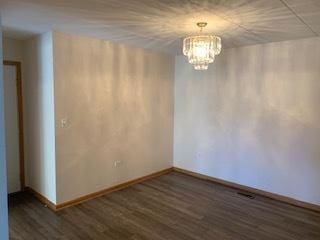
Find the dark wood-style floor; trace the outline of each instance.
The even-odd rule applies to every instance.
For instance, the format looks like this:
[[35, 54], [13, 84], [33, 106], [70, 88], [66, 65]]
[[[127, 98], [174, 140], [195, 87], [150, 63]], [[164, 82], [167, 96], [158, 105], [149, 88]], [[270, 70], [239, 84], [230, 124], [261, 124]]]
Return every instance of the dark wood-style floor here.
[[43, 206], [29, 194], [25, 193], [18, 194], [10, 198], [9, 214], [11, 239], [69, 239], [120, 240], [125, 239], [186, 240], [190, 239], [231, 240], [320, 240], [320, 213], [314, 212], [261, 197], [251, 199], [238, 195], [236, 190], [174, 172], [128, 188], [55, 213]]

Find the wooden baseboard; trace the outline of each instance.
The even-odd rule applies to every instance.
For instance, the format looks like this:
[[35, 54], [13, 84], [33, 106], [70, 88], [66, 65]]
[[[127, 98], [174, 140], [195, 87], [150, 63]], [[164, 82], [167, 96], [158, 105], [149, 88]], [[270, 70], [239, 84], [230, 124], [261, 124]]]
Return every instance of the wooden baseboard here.
[[29, 187], [24, 189], [34, 195], [37, 199], [50, 209], [54, 211], [58, 211], [81, 203], [102, 196], [131, 186], [145, 181], [174, 171], [198, 178], [204, 180], [216, 183], [238, 190], [247, 192], [265, 197], [292, 205], [315, 211], [320, 212], [320, 206], [310, 203], [305, 202], [284, 196], [257, 189], [250, 187], [227, 181], [205, 175], [179, 168], [173, 167], [136, 179], [114, 186], [100, 191], [89, 194], [67, 202], [56, 205], [50, 201], [45, 197], [39, 193]]
[[241, 191], [243, 191], [257, 195], [265, 197], [288, 204], [300, 207], [318, 212], [320, 212], [320, 206], [312, 203], [305, 202], [281, 195], [265, 191], [250, 187], [227, 181], [216, 178], [201, 174], [187, 170], [179, 168], [174, 167], [173, 170], [174, 171], [178, 172], [191, 176], [204, 180], [205, 180], [216, 183]]
[[51, 210], [56, 211], [58, 211], [72, 206], [77, 205], [86, 201], [91, 200], [98, 197], [120, 190], [145, 181], [154, 178], [168, 173], [173, 171], [173, 168], [169, 168], [158, 172], [153, 173], [149, 175], [129, 181], [109, 188], [96, 192], [77, 198], [73, 200], [62, 203], [57, 205], [53, 203], [46, 198], [42, 195], [34, 190], [28, 187], [25, 189], [28, 191], [32, 194], [41, 202], [46, 206], [48, 206]]
[[154, 178], [168, 173], [173, 171], [173, 168], [169, 168], [164, 170], [139, 178], [120, 184], [103, 190], [86, 195], [70, 201], [60, 204], [59, 203], [56, 207], [56, 211], [57, 211], [76, 205], [84, 202], [113, 192], [118, 191], [131, 186], [145, 181]]
[[36, 191], [33, 189], [29, 187], [25, 187], [24, 190], [25, 191], [29, 192], [30, 193], [36, 198], [43, 204], [50, 209], [54, 211], [58, 210], [56, 209], [56, 205], [49, 200], [41, 194]]

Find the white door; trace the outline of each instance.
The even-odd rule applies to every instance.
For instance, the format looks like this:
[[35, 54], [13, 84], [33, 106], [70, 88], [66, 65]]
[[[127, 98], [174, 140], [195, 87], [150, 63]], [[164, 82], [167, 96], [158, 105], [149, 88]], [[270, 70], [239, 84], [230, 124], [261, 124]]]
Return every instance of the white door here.
[[17, 100], [16, 70], [15, 66], [4, 65], [4, 85], [5, 107], [5, 113], [6, 135], [6, 145], [7, 165], [8, 193], [13, 193], [21, 190], [20, 181], [20, 165], [19, 142], [19, 126]]

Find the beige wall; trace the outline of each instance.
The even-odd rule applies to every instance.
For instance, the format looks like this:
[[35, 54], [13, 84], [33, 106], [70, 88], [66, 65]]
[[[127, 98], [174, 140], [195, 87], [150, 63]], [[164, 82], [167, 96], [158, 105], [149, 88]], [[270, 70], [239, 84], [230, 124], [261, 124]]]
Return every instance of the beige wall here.
[[[174, 57], [157, 53], [110, 43], [96, 39], [84, 38], [58, 33], [47, 33], [25, 41], [4, 38], [4, 51], [6, 60], [22, 61], [25, 128], [26, 184], [45, 196], [54, 203], [60, 203], [136, 178], [167, 168], [172, 166], [173, 144], [173, 95]], [[67, 119], [66, 127], [61, 127], [61, 119]], [[55, 102], [52, 102], [55, 89]], [[55, 119], [56, 128], [52, 125]]]
[[[57, 202], [61, 203], [130, 180], [164, 169], [172, 167], [173, 137], [173, 95], [174, 73], [174, 57], [144, 50], [111, 43], [96, 39], [79, 37], [60, 33], [54, 33], [55, 114], [56, 134], [57, 190]], [[66, 120], [66, 124], [63, 128], [61, 120]], [[121, 161], [116, 168], [115, 161]]]
[[[173, 93], [174, 61], [170, 56], [107, 42], [101, 40], [54, 33], [52, 44], [51, 33], [26, 41], [25, 50], [29, 70], [27, 76], [29, 84], [24, 86], [27, 112], [25, 117], [27, 164], [27, 183], [57, 204], [172, 166]], [[319, 123], [320, 117], [319, 104], [320, 48], [319, 38], [306, 39], [224, 50], [207, 72], [194, 71], [183, 56], [176, 57], [175, 89], [174, 166], [313, 203], [320, 204], [320, 193], [317, 186], [320, 181]], [[19, 60], [21, 56], [21, 41], [4, 39], [5, 56], [10, 56], [11, 60]], [[48, 116], [45, 122], [50, 130], [46, 134], [47, 145], [41, 138], [45, 125], [41, 118]], [[53, 98], [53, 71], [47, 63], [48, 58], [54, 68], [54, 103]], [[42, 80], [47, 71], [52, 71], [52, 79]], [[66, 126], [62, 126], [61, 119], [66, 119]], [[44, 111], [50, 110], [43, 116]]]
[[320, 205], [320, 106], [320, 37], [302, 40], [290, 41], [225, 50], [216, 58], [216, 62], [210, 66], [208, 71], [194, 71], [183, 55], [176, 58], [175, 98], [174, 165], [182, 168], [241, 184]]
[[6, 60], [23, 62], [24, 46], [24, 41], [4, 37], [3, 40], [3, 59]]

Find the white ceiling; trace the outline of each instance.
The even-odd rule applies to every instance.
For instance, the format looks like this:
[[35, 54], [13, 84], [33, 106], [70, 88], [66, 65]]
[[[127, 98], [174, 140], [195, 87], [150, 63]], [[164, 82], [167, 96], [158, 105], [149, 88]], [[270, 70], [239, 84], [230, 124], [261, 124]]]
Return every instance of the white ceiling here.
[[41, 33], [51, 30], [55, 30], [100, 38], [152, 49], [175, 53], [181, 53], [181, 39], [187, 35], [197, 33], [196, 22], [201, 21], [209, 22], [205, 32], [215, 34], [222, 37], [224, 47], [233, 47], [285, 40], [320, 36], [320, 0], [0, 0], [1, 13], [6, 36], [17, 38], [26, 38], [36, 33]]

